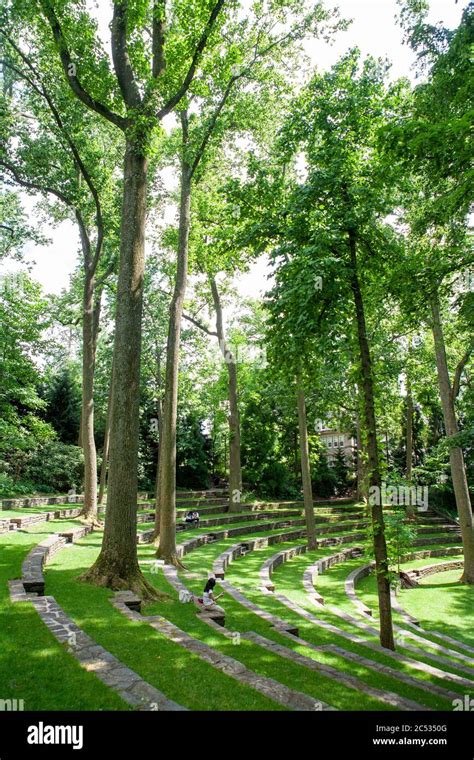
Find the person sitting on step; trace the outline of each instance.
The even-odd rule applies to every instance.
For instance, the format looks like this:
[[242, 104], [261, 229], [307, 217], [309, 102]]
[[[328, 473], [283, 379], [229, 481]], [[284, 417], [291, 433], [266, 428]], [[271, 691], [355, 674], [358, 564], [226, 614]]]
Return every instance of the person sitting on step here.
[[216, 584], [216, 579], [212, 577], [208, 579], [208, 580], [205, 586], [202, 599], [202, 606], [207, 610], [213, 612], [218, 612], [224, 614], [224, 609], [215, 603], [219, 598], [223, 595], [222, 593], [215, 597], [213, 591]]
[[199, 513], [195, 510], [191, 510], [186, 513], [186, 514], [184, 519], [185, 523], [192, 525], [194, 527], [199, 527], [199, 519], [200, 521]]

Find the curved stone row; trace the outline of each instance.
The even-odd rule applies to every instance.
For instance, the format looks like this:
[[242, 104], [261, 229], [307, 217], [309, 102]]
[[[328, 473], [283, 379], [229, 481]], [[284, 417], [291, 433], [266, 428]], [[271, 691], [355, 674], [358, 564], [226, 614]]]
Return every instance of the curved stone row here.
[[[348, 687], [364, 693], [383, 703], [388, 704], [400, 710], [409, 711], [422, 711], [431, 709], [412, 700], [395, 693], [370, 686], [356, 677], [344, 672], [340, 671], [333, 667], [319, 662], [284, 646], [263, 637], [255, 633], [247, 633], [244, 637], [278, 654], [283, 657], [299, 664], [310, 670], [318, 672]], [[414, 685], [418, 688], [424, 689], [416, 679], [412, 679]], [[317, 652], [322, 650], [314, 647]], [[298, 638], [298, 644], [302, 641]], [[305, 641], [303, 645], [309, 643]]]
[[[215, 517], [200, 519], [200, 527], [212, 527], [218, 525], [224, 525], [234, 523], [254, 521], [262, 521], [271, 519], [275, 516], [275, 512], [256, 512], [254, 513], [250, 511], [245, 514], [236, 514], [228, 513]], [[277, 516], [283, 518], [294, 517], [301, 517], [301, 510], [281, 510]], [[140, 522], [154, 522], [155, 518], [155, 512], [150, 512], [140, 517]], [[176, 527], [179, 530], [184, 530], [190, 527], [184, 523], [178, 523]]]
[[452, 560], [442, 563], [435, 563], [417, 568], [408, 571], [407, 574], [413, 581], [417, 581], [421, 578], [433, 574], [450, 570], [458, 569], [462, 569], [464, 564], [463, 560]]
[[[179, 711], [187, 709], [166, 698], [164, 694], [148, 683], [85, 633], [64, 611], [52, 596], [40, 596], [25, 592], [22, 581], [9, 581], [10, 594], [12, 602], [31, 602], [43, 622], [60, 644], [68, 644], [68, 650], [85, 670], [92, 672], [107, 686], [114, 690], [123, 700], [136, 709], [147, 711]], [[64, 546], [63, 542], [56, 550]]]
[[[292, 611], [315, 626], [319, 627], [352, 643], [357, 644], [376, 652], [383, 654], [388, 657], [410, 666], [415, 669], [472, 689], [474, 682], [455, 673], [449, 672], [407, 656], [399, 652], [387, 650], [377, 643], [369, 641], [354, 633], [349, 632], [315, 616], [285, 596], [278, 594], [274, 597]], [[453, 666], [453, 663], [433, 655], [422, 653], [425, 657], [441, 664]], [[358, 627], [366, 633], [377, 634], [376, 630], [355, 621]], [[419, 650], [404, 643], [403, 647], [419, 655]], [[317, 649], [324, 650], [324, 646]], [[350, 615], [346, 617], [351, 621]], [[330, 608], [332, 612], [336, 608]], [[303, 641], [298, 639], [299, 644]]]
[[[402, 636], [406, 638], [410, 638], [424, 645], [428, 645], [432, 647], [440, 653], [439, 655], [431, 653], [422, 652], [423, 656], [436, 662], [458, 670], [474, 678], [473, 670], [446, 658], [440, 655], [444, 653], [451, 657], [457, 657], [471, 664], [471, 659], [459, 653], [439, 645], [402, 628], [395, 626], [395, 630]], [[235, 599], [245, 606], [247, 606], [262, 617], [270, 622], [274, 625], [278, 626], [278, 619], [262, 609], [260, 614], [256, 609], [257, 605], [255, 605], [251, 602], [241, 593], [228, 584], [221, 583]], [[346, 621], [368, 634], [378, 637], [379, 633], [377, 629], [371, 626], [366, 625], [352, 616], [336, 607], [328, 607], [329, 610]], [[296, 609], [286, 597], [279, 595], [274, 597], [294, 611]], [[404, 641], [402, 646], [416, 655], [420, 655], [420, 650], [416, 647]], [[354, 536], [348, 536], [348, 540]], [[221, 559], [223, 555], [218, 558]]]
[[[400, 604], [397, 595], [397, 589], [392, 588], [391, 593], [392, 608], [396, 610], [404, 620], [406, 624], [414, 627], [422, 633], [435, 635], [438, 638], [448, 643], [461, 649], [467, 653], [474, 655], [474, 648], [465, 643], [445, 634], [442, 634], [436, 631], [429, 631], [420, 626], [420, 622], [406, 611]], [[447, 562], [434, 564], [409, 571], [408, 575], [413, 577], [417, 573], [416, 577], [421, 577], [448, 570], [463, 568], [463, 560], [454, 560]]]
[[306, 543], [277, 552], [265, 561], [260, 570], [259, 575], [260, 575], [261, 587], [267, 591], [271, 592], [275, 592], [275, 587], [271, 580], [272, 573], [276, 567], [292, 558], [292, 557], [306, 553], [308, 547]]
[[69, 504], [78, 504], [83, 503], [84, 495], [66, 495], [64, 496], [42, 497], [29, 497], [9, 499], [3, 499], [0, 503], [0, 510], [18, 509], [39, 506], [43, 506], [68, 503]]
[[[357, 568], [348, 575], [345, 582], [345, 590], [346, 594], [354, 605], [363, 616], [368, 617], [372, 617], [372, 611], [358, 599], [355, 589], [356, 583], [362, 578], [367, 576], [373, 570], [375, 563], [373, 562]], [[470, 665], [474, 665], [472, 657], [434, 642], [409, 630], [404, 629], [398, 626], [394, 625], [394, 631], [397, 631], [401, 636], [409, 638], [425, 646], [429, 646], [435, 650], [465, 662]], [[468, 647], [462, 643], [451, 637], [447, 637], [434, 631], [422, 631], [425, 633], [445, 641], [462, 649], [466, 648], [472, 654], [472, 648]], [[474, 677], [474, 668], [472, 671]]]
[[[402, 710], [424, 710], [428, 708], [412, 700], [402, 697], [397, 694], [372, 687], [355, 677], [318, 662], [253, 632], [248, 632], [241, 635], [245, 639], [309, 669], [331, 678], [348, 687], [356, 690], [390, 705]], [[270, 613], [255, 604], [228, 582], [221, 581], [222, 587], [235, 599], [270, 624], [280, 634], [289, 636], [303, 646], [313, 646], [299, 637], [298, 629], [277, 616]], [[168, 581], [179, 591], [191, 594], [179, 576], [176, 568], [164, 565], [163, 570]], [[458, 695], [442, 688], [430, 690], [429, 686], [425, 689], [425, 684], [409, 676], [397, 680], [403, 681], [422, 690], [427, 690], [447, 698], [454, 698]], [[378, 670], [377, 664], [367, 660], [373, 669]], [[391, 670], [393, 676], [399, 672], [386, 667], [386, 673]], [[227, 630], [228, 635], [233, 633]], [[313, 647], [317, 651], [318, 647]]]
[[62, 519], [66, 518], [73, 519], [79, 516], [82, 510], [81, 508], [66, 508], [61, 510], [49, 511], [21, 516], [0, 519], [0, 533], [3, 533], [16, 530], [22, 530], [41, 522], [47, 522], [56, 519]]
[[[369, 686], [356, 677], [343, 673], [337, 669], [300, 654], [269, 639], [253, 632], [241, 633], [241, 637], [259, 646], [308, 669], [319, 673], [340, 683], [397, 708], [403, 710], [424, 710], [428, 708], [392, 692], [385, 691]], [[299, 644], [316, 650], [323, 651], [325, 647], [315, 647], [305, 640], [300, 638], [298, 629], [278, 617], [267, 612], [252, 602], [228, 583], [220, 583], [235, 599], [244, 600], [244, 605], [271, 624], [273, 628], [281, 634], [288, 636]], [[457, 693], [451, 692], [441, 687], [431, 687], [409, 676], [398, 678], [398, 671], [386, 667], [384, 672], [412, 686], [446, 698], [452, 699], [458, 697]], [[192, 594], [181, 579], [175, 567], [163, 566], [165, 576], [170, 584], [180, 593], [186, 592], [191, 598]], [[233, 637], [233, 632], [228, 629], [216, 627], [219, 632], [229, 637]], [[373, 661], [366, 660], [366, 665], [382, 672]]]
[[314, 587], [314, 577], [322, 574], [330, 567], [338, 563], [361, 556], [362, 552], [362, 547], [356, 546], [341, 551], [335, 554], [330, 555], [319, 560], [305, 570], [303, 577], [303, 585], [306, 591], [313, 599], [318, 604], [324, 604], [324, 599]]
[[44, 539], [31, 550], [22, 564], [22, 584], [26, 592], [33, 592], [39, 595], [44, 594], [44, 589], [45, 585], [43, 573], [43, 567], [50, 558], [68, 543], [71, 543], [91, 532], [92, 528], [89, 524], [51, 535]]
[[352, 571], [347, 577], [345, 581], [345, 593], [359, 612], [362, 615], [366, 617], [372, 617], [373, 614], [371, 609], [366, 605], [360, 601], [355, 591], [355, 587], [357, 582], [366, 577], [371, 573], [375, 566], [375, 561], [372, 562], [359, 567]]
[[217, 669], [234, 679], [253, 688], [260, 693], [291, 710], [296, 711], [335, 710], [329, 705], [301, 692], [293, 690], [269, 677], [263, 676], [249, 669], [241, 662], [219, 652], [213, 648], [182, 630], [161, 616], [143, 616], [138, 611], [130, 609], [121, 596], [117, 596], [113, 602], [114, 606], [127, 617], [132, 620], [147, 623], [164, 636]]
[[[289, 531], [258, 538], [253, 538], [233, 545], [222, 553], [215, 561], [213, 567], [214, 575], [219, 578], [224, 578], [225, 571], [230, 563], [236, 558], [256, 549], [263, 548], [278, 543], [282, 543], [289, 540], [294, 540], [306, 537], [306, 529], [299, 531]], [[364, 538], [364, 534], [346, 532], [346, 535], [322, 539], [317, 541], [318, 548], [336, 545], [354, 541], [359, 541]], [[196, 543], [192, 540], [180, 545], [186, 548], [185, 554], [193, 550], [203, 543]], [[229, 530], [224, 538], [230, 537], [234, 534]]]
[[[368, 648], [382, 653], [408, 665], [415, 669], [454, 683], [472, 688], [473, 682], [455, 673], [448, 672], [397, 652], [389, 653], [379, 645], [348, 633], [329, 624], [319, 621], [304, 610], [292, 604], [286, 598], [276, 595], [276, 599], [287, 603], [297, 614], [310, 618], [314, 622], [331, 629], [336, 633]], [[223, 583], [222, 586], [226, 588], [237, 601], [243, 604], [273, 625], [277, 627], [282, 635], [291, 636], [298, 632], [291, 629], [287, 622], [281, 627], [282, 620], [276, 616], [270, 614], [263, 610], [257, 611], [254, 605], [238, 591], [232, 588], [229, 584]], [[221, 554], [214, 564], [214, 571], [218, 571], [220, 565], [224, 572], [229, 562], [242, 554], [242, 542], [231, 547]], [[468, 673], [472, 678], [473, 674], [471, 670], [436, 655], [426, 655], [426, 659], [431, 659], [435, 662]], [[435, 685], [431, 686], [425, 682], [416, 682], [419, 687], [450, 699], [454, 693]], [[378, 631], [363, 624], [341, 611], [341, 615], [345, 617], [351, 622], [360, 627], [367, 633], [378, 636]], [[186, 588], [179, 579], [175, 568], [170, 568], [170, 572], [176, 577], [178, 590]], [[404, 647], [416, 655], [420, 655], [420, 650], [405, 643]], [[302, 643], [302, 639], [298, 639], [298, 643]], [[323, 558], [323, 562], [329, 558]]]

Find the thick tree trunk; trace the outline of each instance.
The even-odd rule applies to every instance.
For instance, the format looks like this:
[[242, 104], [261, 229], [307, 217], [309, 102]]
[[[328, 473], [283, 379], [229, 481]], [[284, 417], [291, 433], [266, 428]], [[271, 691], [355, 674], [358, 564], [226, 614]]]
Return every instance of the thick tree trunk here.
[[369, 486], [378, 488], [379, 497], [371, 505], [371, 516], [373, 535], [380, 620], [380, 643], [384, 648], [395, 649], [393, 634], [389, 573], [383, 511], [380, 494], [381, 482], [377, 437], [373, 383], [372, 365], [367, 336], [364, 307], [357, 269], [356, 235], [351, 231], [349, 239], [352, 273], [352, 279], [351, 284], [355, 306], [362, 378], [362, 385], [364, 400], [364, 427], [367, 438]]
[[124, 166], [124, 189], [121, 228], [120, 260], [118, 282], [112, 384], [109, 482], [104, 534], [101, 551], [95, 563], [83, 576], [84, 580], [115, 589], [128, 588], [144, 595], [157, 596], [155, 589], [142, 576], [138, 563], [136, 531], [138, 442], [139, 422], [139, 391], [144, 260], [144, 241], [147, 181], [147, 161], [136, 144], [127, 141]]
[[308, 545], [308, 549], [315, 549], [317, 546], [312, 488], [308, 438], [307, 425], [306, 408], [304, 390], [301, 376], [297, 375], [297, 402], [300, 446], [301, 468], [306, 526]]
[[94, 381], [96, 354], [97, 331], [100, 306], [94, 307], [94, 278], [86, 270], [83, 299], [83, 350], [82, 373], [82, 409], [81, 414], [82, 436], [82, 444], [84, 459], [84, 502], [81, 514], [88, 520], [95, 521], [97, 517], [97, 457], [94, 432]]
[[[467, 584], [474, 584], [474, 526], [472, 509], [462, 448], [454, 445], [450, 450], [450, 461], [451, 473], [461, 531], [464, 557], [464, 569], [461, 581]], [[438, 294], [436, 292], [431, 299], [432, 329], [434, 340], [439, 388], [443, 411], [447, 439], [457, 435], [459, 431], [456, 416], [454, 402], [448, 368], [443, 331], [441, 322], [439, 300]]]
[[238, 386], [236, 358], [227, 344], [223, 323], [223, 315], [218, 288], [214, 278], [209, 277], [216, 315], [216, 328], [220, 349], [227, 367], [228, 375], [228, 393], [230, 414], [228, 418], [229, 430], [229, 511], [240, 511], [242, 488], [241, 461], [240, 426], [240, 421], [238, 403]]
[[[176, 437], [179, 355], [182, 313], [187, 281], [191, 194], [191, 173], [189, 165], [183, 156], [181, 167], [181, 188], [179, 234], [176, 281], [170, 308], [169, 327], [168, 331], [162, 429], [159, 457], [158, 494], [157, 507], [160, 513], [160, 531], [157, 555], [168, 564], [180, 565], [176, 552]], [[183, 128], [183, 134], [187, 134], [187, 130]]]

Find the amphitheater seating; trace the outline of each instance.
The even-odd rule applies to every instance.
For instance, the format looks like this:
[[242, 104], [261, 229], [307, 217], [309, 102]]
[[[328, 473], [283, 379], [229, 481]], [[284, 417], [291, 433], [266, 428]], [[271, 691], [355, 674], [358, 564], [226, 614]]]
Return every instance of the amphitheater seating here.
[[[145, 625], [180, 649], [236, 682], [245, 684], [287, 710], [336, 710], [330, 695], [323, 702], [310, 694], [297, 676], [302, 670], [338, 684], [343, 693], [353, 694], [354, 704], [368, 704], [370, 709], [431, 710], [436, 703], [445, 706], [474, 687], [474, 648], [449, 636], [422, 628], [417, 620], [404, 611], [394, 593], [391, 598], [396, 617], [397, 652], [388, 652], [379, 645], [376, 611], [358, 597], [356, 585], [374, 569], [363, 555], [367, 520], [361, 507], [344, 502], [315, 505], [317, 549], [308, 553], [304, 520], [300, 503], [239, 505], [239, 513], [229, 513], [226, 494], [215, 492], [178, 492], [178, 521], [187, 509], [195, 506], [202, 516], [199, 530], [181, 529], [190, 535], [178, 543], [177, 554], [191, 568], [184, 572], [158, 563], [157, 576], [183, 600], [192, 602], [194, 625], [173, 621], [172, 607], [163, 606], [159, 614], [147, 614], [140, 597], [130, 591], [119, 591], [110, 599], [116, 611], [128, 619]], [[77, 527], [61, 530], [55, 524], [23, 560], [21, 580], [9, 582], [12, 601], [30, 602], [58, 641], [68, 642], [73, 632], [70, 654], [137, 709], [186, 710], [89, 637], [46, 591], [48, 562], [71, 543], [73, 552], [80, 552], [81, 541], [92, 529], [78, 522]], [[432, 513], [422, 513], [418, 520], [418, 535], [406, 560], [407, 572], [413, 580], [461, 566], [459, 527]], [[13, 508], [25, 509], [25, 515], [0, 519], [0, 533], [35, 530], [39, 523], [78, 516], [81, 508], [69, 507], [34, 514], [26, 511], [36, 505], [26, 503]], [[225, 614], [209, 612], [194, 602], [204, 576], [214, 573], [229, 602], [223, 604]], [[286, 664], [287, 672], [295, 676], [295, 683], [283, 683], [262, 671], [266, 656]], [[137, 538], [144, 571], [153, 562], [152, 529], [139, 530]], [[332, 597], [333, 580], [321, 594], [317, 579], [325, 573], [336, 574], [347, 600], [339, 605]], [[220, 643], [232, 638], [237, 630], [246, 648], [230, 657]], [[287, 574], [300, 567], [299, 580], [293, 595], [280, 589]], [[139, 523], [154, 521], [153, 502], [139, 504]], [[440, 557], [440, 562], [410, 568], [410, 561]], [[248, 622], [248, 630], [236, 624], [239, 615]], [[251, 651], [252, 659], [246, 663], [244, 653]]]

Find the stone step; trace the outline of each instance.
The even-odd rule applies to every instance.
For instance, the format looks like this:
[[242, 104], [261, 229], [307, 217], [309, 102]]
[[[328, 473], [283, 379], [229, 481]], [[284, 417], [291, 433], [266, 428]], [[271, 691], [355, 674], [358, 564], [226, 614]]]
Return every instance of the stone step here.
[[39, 595], [44, 595], [45, 585], [43, 573], [43, 567], [51, 558], [55, 554], [67, 544], [91, 532], [93, 528], [89, 525], [85, 525], [61, 533], [51, 534], [40, 542], [29, 552], [22, 565], [22, 583], [25, 591]]
[[300, 711], [333, 710], [330, 706], [306, 694], [294, 690], [272, 679], [248, 669], [243, 663], [216, 650], [200, 640], [195, 638], [160, 616], [142, 616], [136, 612], [132, 612], [124, 605], [114, 600], [114, 605], [124, 614], [131, 619], [136, 621], [145, 622], [167, 638], [235, 680], [239, 682], [250, 686], [267, 697], [291, 710]]
[[[321, 674], [351, 689], [364, 694], [400, 710], [409, 711], [416, 711], [429, 710], [429, 708], [393, 692], [382, 690], [367, 684], [359, 678], [338, 670], [331, 666], [324, 664], [255, 633], [243, 633], [243, 638], [252, 641], [284, 658], [302, 666], [307, 669]], [[294, 640], [300, 642], [295, 636]]]
[[135, 709], [147, 711], [182, 711], [187, 709], [166, 698], [164, 694], [142, 679], [139, 675], [119, 661], [116, 657], [99, 645], [68, 616], [52, 596], [37, 597], [21, 591], [18, 584], [22, 582], [10, 581], [10, 592], [14, 603], [28, 601], [32, 603], [43, 622], [61, 645], [67, 646], [67, 650], [80, 664], [86, 670], [93, 673], [97, 678], [114, 691], [127, 703]]
[[9, 499], [2, 499], [0, 509], [5, 510], [10, 510], [40, 506], [44, 506], [62, 504], [79, 504], [83, 503], [84, 495], [66, 495], [62, 496], [40, 497], [29, 497]]
[[334, 565], [363, 555], [363, 549], [359, 546], [355, 546], [343, 550], [335, 554], [330, 555], [319, 560], [304, 571], [303, 578], [303, 586], [312, 599], [319, 604], [324, 604], [324, 599], [314, 587], [314, 577], [322, 574], [328, 569]]

